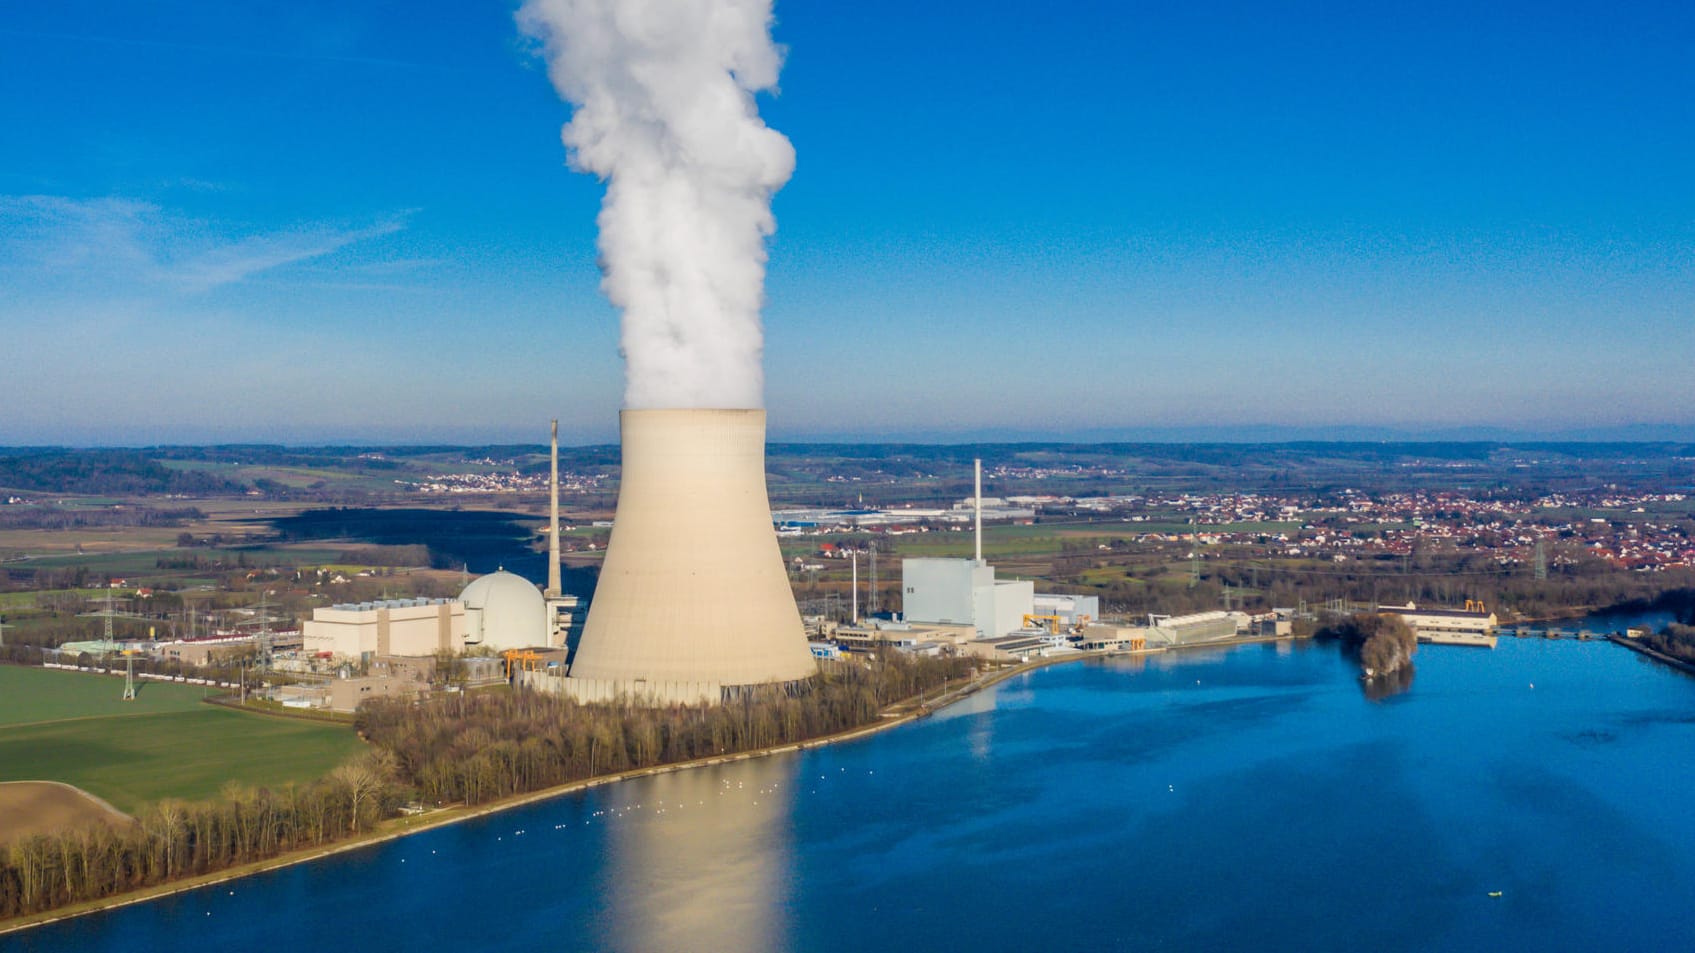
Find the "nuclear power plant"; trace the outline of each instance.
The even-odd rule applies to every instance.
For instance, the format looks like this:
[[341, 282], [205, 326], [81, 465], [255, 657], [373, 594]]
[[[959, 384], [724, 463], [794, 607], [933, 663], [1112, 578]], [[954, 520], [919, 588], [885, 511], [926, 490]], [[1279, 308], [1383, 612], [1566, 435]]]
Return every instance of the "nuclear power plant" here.
[[595, 175], [605, 184], [600, 213], [601, 288], [621, 314], [621, 347], [626, 365], [625, 410], [621, 413], [622, 478], [612, 531], [589, 615], [565, 678], [526, 674], [525, 681], [585, 701], [626, 700], [650, 704], [708, 703], [807, 680], [817, 672], [777, 543], [766, 489], [761, 320], [767, 239], [775, 228], [770, 199], [794, 172], [794, 146], [759, 118], [756, 93], [774, 88], [782, 53], [770, 38], [771, 6], [758, 3], [673, 5], [661, 16], [629, 16], [620, 4], [532, 4], [519, 19], [547, 52], [550, 80], [574, 108], [562, 134], [572, 168]]
[[585, 702], [622, 700], [646, 704], [714, 703], [758, 687], [790, 688], [817, 673], [778, 547], [765, 480], [765, 411], [756, 409], [628, 409], [621, 412], [622, 474], [612, 533], [584, 629], [565, 679], [538, 673], [526, 682]]

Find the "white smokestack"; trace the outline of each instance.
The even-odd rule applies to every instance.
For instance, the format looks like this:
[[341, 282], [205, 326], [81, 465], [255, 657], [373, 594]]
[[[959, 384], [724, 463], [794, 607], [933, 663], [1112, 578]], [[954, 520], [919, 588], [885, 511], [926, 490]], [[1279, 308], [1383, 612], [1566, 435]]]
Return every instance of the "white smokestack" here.
[[983, 565], [982, 544], [982, 500], [981, 461], [978, 457], [974, 462], [974, 535], [975, 539], [974, 558], [978, 565]]
[[560, 554], [558, 447], [558, 421], [553, 419], [551, 429], [550, 511], [549, 546], [549, 561], [546, 596], [557, 599], [562, 593]]
[[599, 224], [604, 292], [623, 313], [622, 347], [627, 366], [627, 408], [757, 408], [762, 406], [762, 289], [766, 256], [764, 240], [776, 228], [769, 201], [794, 171], [794, 152], [788, 140], [759, 119], [753, 94], [775, 88], [782, 56], [770, 36], [772, 0], [527, 0], [516, 15], [520, 28], [543, 43], [554, 87], [576, 107], [562, 134], [571, 166], [607, 183]]
[[857, 551], [851, 552], [852, 569], [851, 592], [851, 621], [853, 625], [859, 625], [858, 606], [858, 585], [857, 562]]

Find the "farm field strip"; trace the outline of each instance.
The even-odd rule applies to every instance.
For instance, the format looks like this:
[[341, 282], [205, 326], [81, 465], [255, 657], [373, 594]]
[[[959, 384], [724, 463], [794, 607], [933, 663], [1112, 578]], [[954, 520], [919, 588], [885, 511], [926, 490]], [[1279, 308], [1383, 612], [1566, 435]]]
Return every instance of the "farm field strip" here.
[[131, 814], [148, 802], [167, 797], [192, 799], [210, 797], [230, 782], [274, 788], [316, 779], [364, 748], [350, 728], [329, 724], [268, 717], [202, 704], [202, 687], [148, 682], [141, 685], [135, 702], [121, 701], [122, 680], [115, 677], [12, 666], [0, 667], [0, 781], [49, 780], [74, 785]]

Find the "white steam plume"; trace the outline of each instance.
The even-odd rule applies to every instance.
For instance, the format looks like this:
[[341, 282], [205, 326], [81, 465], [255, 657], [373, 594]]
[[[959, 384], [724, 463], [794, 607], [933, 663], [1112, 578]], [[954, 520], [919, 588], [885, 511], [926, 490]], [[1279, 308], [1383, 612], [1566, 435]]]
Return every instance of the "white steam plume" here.
[[572, 168], [595, 174], [607, 184], [599, 221], [604, 293], [623, 311], [622, 346], [627, 368], [627, 408], [762, 407], [760, 312], [766, 255], [764, 240], [776, 228], [769, 201], [794, 171], [794, 151], [788, 140], [759, 119], [753, 94], [775, 86], [782, 54], [771, 38], [772, 0], [527, 0], [517, 14], [521, 29], [543, 42], [552, 83], [575, 108], [562, 134]]

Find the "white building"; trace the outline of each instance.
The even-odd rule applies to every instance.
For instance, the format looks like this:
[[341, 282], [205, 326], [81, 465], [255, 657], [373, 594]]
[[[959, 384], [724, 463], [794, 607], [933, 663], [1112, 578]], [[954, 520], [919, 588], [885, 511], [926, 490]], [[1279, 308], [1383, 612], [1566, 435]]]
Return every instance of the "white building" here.
[[1076, 626], [1085, 625], [1100, 620], [1099, 597], [1065, 594], [1052, 594], [1036, 593], [1033, 602], [1035, 615], [1040, 616], [1057, 617], [1063, 626]]
[[902, 562], [903, 618], [911, 623], [971, 624], [982, 638], [1000, 636], [1023, 628], [1025, 616], [1033, 613], [1035, 596], [1032, 582], [1019, 580], [997, 581], [994, 567], [976, 560], [959, 558], [907, 558]]
[[314, 609], [313, 619], [303, 624], [303, 651], [315, 656], [356, 658], [380, 655], [428, 655], [441, 650], [458, 652], [464, 650], [467, 628], [466, 610], [459, 601], [446, 599], [400, 599], [340, 605]]
[[550, 604], [534, 584], [512, 573], [501, 571], [477, 578], [467, 586], [458, 599], [400, 599], [338, 605], [314, 610], [313, 619], [303, 624], [303, 650], [310, 655], [359, 659], [385, 655], [422, 656], [445, 650], [457, 653], [481, 647], [496, 652], [514, 648], [561, 648], [576, 605], [575, 597], [564, 595]]
[[1242, 611], [1211, 611], [1179, 616], [1161, 615], [1150, 615], [1149, 640], [1175, 645], [1199, 643], [1231, 638], [1247, 630], [1251, 624], [1251, 617]]
[[536, 647], [560, 647], [564, 643], [554, 644], [556, 627], [547, 601], [536, 586], [524, 578], [503, 570], [480, 577], [469, 584], [460, 596], [466, 618], [465, 643], [471, 647], [481, 647], [496, 651]]
[[1475, 609], [1459, 610], [1419, 608], [1410, 601], [1404, 606], [1378, 606], [1379, 614], [1399, 616], [1422, 641], [1447, 636], [1467, 636], [1481, 638], [1491, 635], [1499, 623], [1495, 613], [1483, 610], [1481, 603], [1475, 604]]

